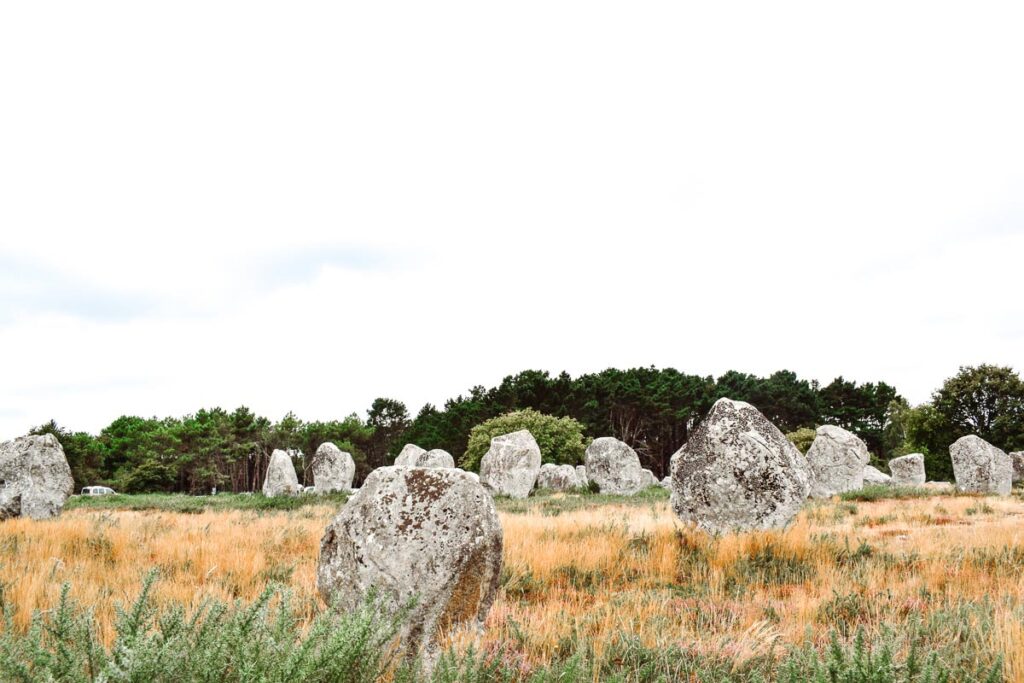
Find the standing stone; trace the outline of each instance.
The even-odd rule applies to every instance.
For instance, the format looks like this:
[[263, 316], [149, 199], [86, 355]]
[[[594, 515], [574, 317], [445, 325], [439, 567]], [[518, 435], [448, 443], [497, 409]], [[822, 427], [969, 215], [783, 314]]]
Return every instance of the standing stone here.
[[579, 480], [577, 473], [576, 468], [571, 465], [557, 465], [550, 463], [546, 463], [541, 466], [536, 483], [537, 488], [545, 488], [560, 491], [565, 491], [578, 488], [584, 485]]
[[59, 515], [66, 501], [72, 493], [74, 484], [63, 449], [56, 437], [51, 434], [22, 437], [0, 444], [0, 520], [15, 517], [26, 517], [38, 520], [53, 518]]
[[541, 452], [535, 440], [528, 430], [522, 430], [492, 438], [489, 449], [481, 460], [480, 477], [482, 485], [493, 494], [519, 498], [526, 498], [535, 485], [541, 466]]
[[319, 494], [334, 492], [350, 492], [355, 472], [355, 465], [351, 454], [341, 450], [333, 443], [327, 442], [320, 445], [313, 458], [312, 465], [315, 492]]
[[788, 524], [799, 512], [810, 489], [810, 471], [805, 459], [792, 443], [754, 407], [746, 403], [723, 398], [718, 400], [684, 446], [672, 456], [671, 465], [673, 509], [679, 517], [713, 533], [779, 528]]
[[638, 457], [634, 450], [625, 443], [612, 437], [601, 437], [593, 441], [585, 452], [585, 467], [589, 480], [596, 482], [601, 493], [621, 495], [633, 495], [645, 487], [646, 479]]
[[866, 445], [859, 437], [844, 429], [829, 424], [816, 429], [816, 437], [806, 455], [806, 459], [810, 467], [812, 480], [810, 495], [815, 498], [827, 498], [840, 493], [863, 488], [864, 470], [871, 458]]
[[993, 493], [1001, 495], [1008, 495], [1012, 487], [1012, 468], [1010, 457], [1003, 451], [974, 435], [969, 435], [959, 439], [949, 447], [957, 487], [961, 492], [978, 493]]
[[412, 461], [409, 466], [431, 468], [455, 468], [455, 463], [452, 455], [441, 449], [434, 449], [418, 455], [419, 456], [411, 459]]
[[1011, 459], [1012, 473], [1012, 483], [1014, 484], [1024, 482], [1024, 451], [1018, 451], [1016, 452], [1011, 452], [1009, 455]]
[[577, 465], [575, 469], [576, 469], [577, 478], [580, 483], [580, 486], [585, 488], [589, 486], [589, 478], [587, 474], [586, 469], [584, 465]]
[[892, 477], [889, 475], [882, 472], [876, 468], [870, 465], [864, 466], [863, 475], [863, 483], [866, 485], [892, 485]]
[[671, 483], [672, 481], [671, 475], [668, 475], [662, 479], [659, 484], [664, 489], [671, 491], [672, 489]]
[[889, 461], [889, 468], [892, 473], [892, 482], [894, 486], [913, 487], [919, 487], [924, 485], [926, 481], [926, 474], [923, 454], [915, 453], [894, 458]]
[[428, 670], [437, 653], [437, 639], [450, 629], [466, 622], [481, 625], [497, 595], [502, 565], [503, 538], [501, 525], [490, 495], [467, 472], [457, 469], [385, 467], [372, 471], [361, 488], [338, 513], [323, 535], [317, 573], [317, 586], [326, 602], [343, 611], [354, 610], [373, 589], [389, 611], [397, 611], [415, 601], [400, 633], [401, 650], [407, 657], [425, 655]]
[[659, 482], [655, 474], [649, 469], [644, 468], [642, 471], [643, 477], [643, 488], [648, 488], [653, 486], [657, 486]]
[[262, 491], [265, 496], [271, 497], [283, 495], [294, 495], [301, 490], [291, 457], [287, 452], [280, 450], [274, 450], [272, 454], [263, 486]]
[[394, 466], [413, 466], [413, 462], [421, 455], [425, 454], [426, 450], [414, 444], [406, 444], [394, 461]]

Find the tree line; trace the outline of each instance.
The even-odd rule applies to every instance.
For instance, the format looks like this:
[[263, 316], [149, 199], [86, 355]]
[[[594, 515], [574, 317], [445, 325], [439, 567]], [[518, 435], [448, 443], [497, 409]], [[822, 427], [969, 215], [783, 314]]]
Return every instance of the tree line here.
[[208, 492], [213, 488], [238, 492], [258, 490], [273, 449], [292, 451], [301, 482], [312, 483], [311, 457], [320, 443], [331, 441], [354, 456], [358, 483], [374, 468], [389, 464], [405, 443], [448, 450], [458, 461], [466, 451], [471, 428], [499, 415], [524, 408], [559, 417], [571, 417], [582, 425], [585, 437], [614, 436], [630, 444], [659, 478], [667, 473], [670, 458], [718, 398], [727, 397], [752, 403], [785, 433], [832, 423], [854, 432], [866, 442], [877, 463], [913, 451], [925, 452], [930, 479], [951, 477], [947, 446], [958, 437], [972, 432], [1007, 450], [1024, 448], [1024, 384], [1013, 369], [984, 365], [964, 368], [941, 386], [929, 402], [914, 408], [886, 382], [860, 384], [840, 377], [823, 386], [785, 370], [763, 377], [732, 371], [717, 378], [686, 374], [671, 368], [610, 369], [577, 377], [532, 370], [507, 377], [496, 387], [477, 386], [439, 406], [425, 405], [413, 419], [402, 401], [378, 397], [363, 416], [354, 413], [338, 420], [305, 422], [291, 412], [275, 422], [242, 406], [231, 412], [216, 407], [179, 418], [120, 416], [96, 435], [69, 431], [53, 421], [33, 429], [32, 433], [54, 433], [64, 446], [76, 485], [106, 484], [125, 492]]

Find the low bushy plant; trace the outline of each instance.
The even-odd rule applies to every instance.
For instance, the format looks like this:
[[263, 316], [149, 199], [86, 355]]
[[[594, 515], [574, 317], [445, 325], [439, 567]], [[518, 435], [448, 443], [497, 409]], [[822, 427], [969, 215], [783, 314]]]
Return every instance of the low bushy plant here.
[[467, 448], [460, 461], [460, 467], [469, 471], [479, 471], [480, 461], [489, 449], [492, 438], [525, 429], [531, 433], [540, 448], [543, 463], [579, 465], [583, 463], [583, 458], [586, 448], [582, 425], [573, 418], [565, 417], [559, 418], [541, 413], [531, 409], [526, 409], [505, 414], [486, 421], [471, 429]]

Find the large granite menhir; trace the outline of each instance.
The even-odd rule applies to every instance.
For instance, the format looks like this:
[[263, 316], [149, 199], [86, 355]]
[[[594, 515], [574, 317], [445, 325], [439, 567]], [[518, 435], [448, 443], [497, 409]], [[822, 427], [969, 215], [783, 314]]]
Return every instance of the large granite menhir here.
[[39, 520], [53, 518], [60, 514], [65, 503], [72, 493], [74, 484], [69, 466], [60, 442], [51, 434], [26, 436], [0, 444], [0, 520], [15, 517], [26, 517]]
[[502, 495], [514, 498], [526, 498], [533, 489], [541, 469], [541, 454], [538, 444], [528, 430], [521, 430], [492, 438], [489, 449], [482, 459], [480, 467], [480, 480], [483, 486], [494, 495]]
[[816, 437], [806, 455], [811, 472], [811, 496], [817, 498], [827, 498], [844, 492], [862, 489], [864, 481], [864, 471], [870, 459], [870, 455], [866, 445], [861, 439], [849, 431], [833, 425], [823, 425], [816, 430]]
[[1008, 495], [1012, 487], [1012, 466], [1010, 457], [1003, 451], [975, 435], [969, 435], [959, 439], [949, 447], [957, 487], [961, 492], [976, 493], [993, 493], [1001, 495]]
[[790, 523], [799, 512], [810, 489], [810, 472], [804, 457], [789, 440], [754, 407], [746, 403], [723, 398], [716, 402], [707, 416], [691, 435], [688, 441], [671, 459], [672, 507], [679, 517], [713, 533], [780, 528]]

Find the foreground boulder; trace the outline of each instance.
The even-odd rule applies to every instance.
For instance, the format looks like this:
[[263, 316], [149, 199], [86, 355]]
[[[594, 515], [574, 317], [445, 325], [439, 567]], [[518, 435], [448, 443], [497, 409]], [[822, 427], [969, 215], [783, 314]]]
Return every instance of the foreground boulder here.
[[864, 466], [863, 475], [863, 484], [880, 485], [892, 485], [892, 477], [882, 472], [876, 468], [870, 465]]
[[961, 492], [976, 493], [994, 493], [1000, 495], [1008, 495], [1012, 487], [1012, 467], [1009, 455], [975, 435], [969, 435], [959, 439], [949, 447], [957, 487]]
[[567, 491], [585, 486], [585, 483], [581, 483], [575, 467], [571, 465], [558, 465], [548, 463], [541, 465], [536, 484], [537, 488], [544, 488], [559, 491]]
[[585, 467], [589, 480], [597, 483], [601, 493], [621, 495], [632, 495], [645, 488], [647, 480], [636, 452], [627, 444], [612, 437], [601, 437], [593, 441], [585, 452]]
[[48, 434], [23, 437], [0, 444], [0, 520], [15, 517], [26, 517], [39, 520], [52, 518], [59, 515], [66, 501], [72, 493], [74, 484], [68, 463], [61, 445], [55, 436]]
[[354, 610], [372, 590], [392, 612], [406, 607], [415, 600], [400, 634], [402, 652], [409, 657], [424, 655], [429, 664], [436, 655], [438, 637], [451, 628], [467, 622], [481, 625], [497, 594], [501, 572], [503, 542], [502, 529], [491, 496], [468, 473], [457, 469], [385, 467], [374, 470], [327, 528], [322, 540], [317, 573], [317, 586], [325, 601], [341, 610]]
[[866, 444], [854, 434], [837, 426], [825, 425], [816, 429], [816, 437], [806, 455], [811, 472], [811, 496], [817, 498], [827, 498], [837, 494], [862, 488], [865, 468], [868, 464], [870, 457]]
[[285, 495], [293, 495], [301, 491], [291, 456], [283, 450], [273, 450], [262, 489], [264, 495], [270, 497]]
[[923, 454], [915, 453], [894, 458], [889, 461], [889, 468], [892, 473], [892, 485], [906, 487], [919, 487], [924, 485], [926, 481], [926, 474]]
[[426, 450], [414, 444], [406, 444], [394, 461], [394, 466], [412, 466], [416, 459], [427, 452]]
[[541, 455], [539, 447], [531, 433], [525, 429], [512, 433], [492, 438], [489, 449], [482, 459], [480, 467], [480, 479], [483, 486], [495, 495], [503, 495], [515, 498], [526, 498], [535, 485], [541, 466]]
[[319, 494], [335, 492], [347, 492], [351, 491], [355, 470], [355, 465], [351, 454], [341, 450], [333, 443], [327, 442], [320, 445], [313, 458], [312, 465], [315, 492]]
[[754, 407], [746, 403], [723, 398], [718, 400], [684, 446], [671, 457], [672, 507], [680, 518], [713, 533], [779, 528], [790, 523], [800, 510], [810, 489], [810, 472], [805, 459], [790, 441]]
[[1012, 473], [1012, 483], [1016, 484], [1024, 481], [1024, 451], [1018, 451], [1009, 453], [1011, 459]]

